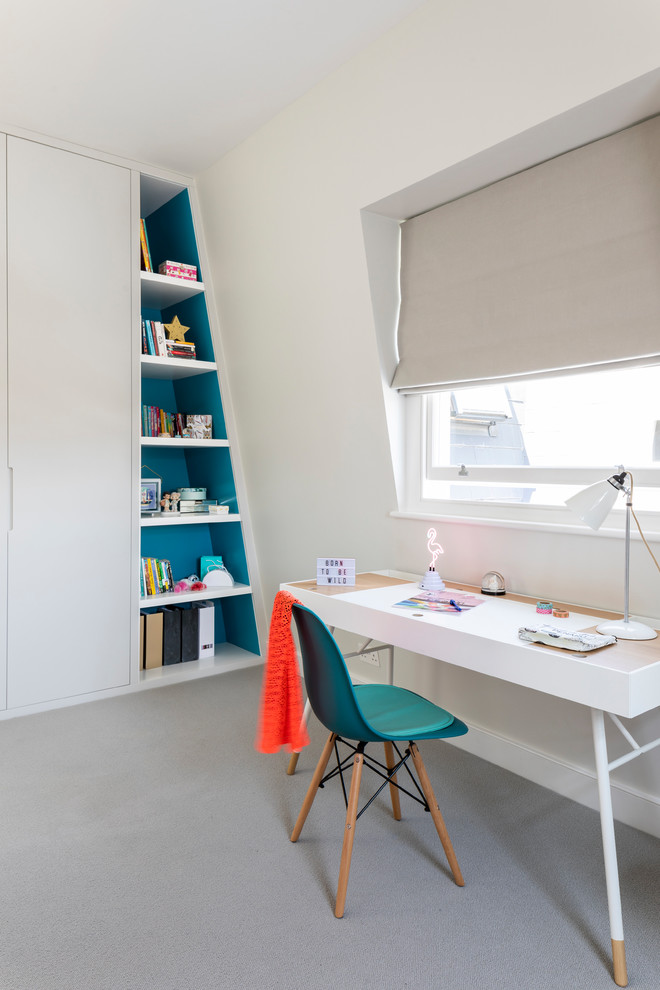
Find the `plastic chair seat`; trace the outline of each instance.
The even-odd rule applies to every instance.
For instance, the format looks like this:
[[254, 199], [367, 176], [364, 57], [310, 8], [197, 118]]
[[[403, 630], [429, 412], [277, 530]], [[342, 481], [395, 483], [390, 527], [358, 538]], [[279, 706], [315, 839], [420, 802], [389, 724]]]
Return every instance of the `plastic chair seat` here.
[[373, 739], [364, 741], [378, 741], [384, 739], [403, 741], [434, 738], [445, 738], [458, 736], [467, 733], [467, 726], [448, 712], [410, 690], [390, 685], [355, 685], [354, 690], [359, 707], [369, 727], [375, 731]]

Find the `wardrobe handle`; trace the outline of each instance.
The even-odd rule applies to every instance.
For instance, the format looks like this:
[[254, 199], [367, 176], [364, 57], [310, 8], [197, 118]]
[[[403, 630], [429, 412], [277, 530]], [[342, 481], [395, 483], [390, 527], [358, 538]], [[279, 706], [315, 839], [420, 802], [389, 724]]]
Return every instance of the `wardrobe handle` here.
[[9, 476], [8, 487], [8, 530], [13, 531], [14, 487], [14, 471], [12, 467], [8, 467]]

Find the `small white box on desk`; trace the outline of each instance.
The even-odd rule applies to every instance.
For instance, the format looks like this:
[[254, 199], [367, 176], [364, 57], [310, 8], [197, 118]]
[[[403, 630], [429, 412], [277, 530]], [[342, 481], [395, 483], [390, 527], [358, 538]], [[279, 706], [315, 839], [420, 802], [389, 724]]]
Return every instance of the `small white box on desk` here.
[[327, 557], [325, 558], [317, 558], [317, 585], [335, 585], [354, 586], [356, 582], [355, 558], [345, 558]]

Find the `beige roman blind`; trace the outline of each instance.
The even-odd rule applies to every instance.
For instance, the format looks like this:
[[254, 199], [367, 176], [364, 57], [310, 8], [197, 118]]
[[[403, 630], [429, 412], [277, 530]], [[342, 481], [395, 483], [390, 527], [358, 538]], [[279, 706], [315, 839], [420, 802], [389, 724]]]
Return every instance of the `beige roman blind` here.
[[401, 237], [401, 304], [398, 333], [399, 363], [391, 386], [403, 392], [427, 391], [625, 363], [647, 363], [660, 359], [660, 118], [655, 118], [567, 153], [404, 222]]

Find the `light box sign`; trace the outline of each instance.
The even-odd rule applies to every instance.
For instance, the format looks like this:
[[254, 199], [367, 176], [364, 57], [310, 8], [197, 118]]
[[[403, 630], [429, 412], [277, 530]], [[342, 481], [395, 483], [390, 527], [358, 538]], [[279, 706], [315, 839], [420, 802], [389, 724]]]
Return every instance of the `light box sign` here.
[[354, 558], [317, 558], [317, 585], [321, 586], [334, 585], [354, 586], [356, 574]]

